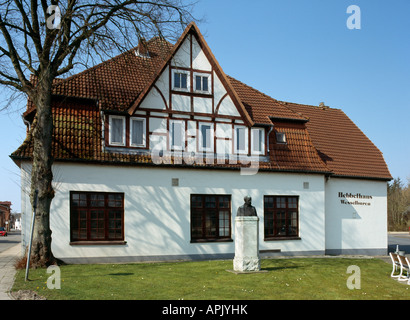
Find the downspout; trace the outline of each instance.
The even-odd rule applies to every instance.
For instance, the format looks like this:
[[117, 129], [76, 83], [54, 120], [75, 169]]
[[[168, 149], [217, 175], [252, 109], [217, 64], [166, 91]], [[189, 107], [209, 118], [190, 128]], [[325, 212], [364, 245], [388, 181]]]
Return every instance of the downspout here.
[[[268, 135], [268, 140], [267, 138], [268, 144], [268, 152], [269, 156], [271, 155], [270, 152], [271, 151], [269, 145], [270, 138], [270, 134], [273, 130], [274, 129], [274, 125], [272, 124], [269, 130]], [[272, 155], [273, 159], [275, 162], [279, 170], [280, 170], [280, 167], [277, 161], [273, 152], [273, 149], [272, 151]]]
[[273, 123], [270, 127], [270, 128], [267, 135], [267, 151], [269, 156], [270, 154], [270, 149], [269, 145], [270, 147], [269, 141], [270, 143], [270, 134], [273, 130], [274, 126]]

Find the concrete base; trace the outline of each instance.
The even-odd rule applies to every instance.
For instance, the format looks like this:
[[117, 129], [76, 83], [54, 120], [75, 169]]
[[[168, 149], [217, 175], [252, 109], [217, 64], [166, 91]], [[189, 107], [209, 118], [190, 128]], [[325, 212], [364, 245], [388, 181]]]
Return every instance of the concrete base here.
[[236, 255], [233, 261], [234, 270], [239, 271], [258, 271], [261, 269], [260, 264], [260, 258], [256, 258], [238, 257]]
[[259, 243], [259, 218], [256, 216], [237, 216], [235, 219], [235, 256], [233, 262], [233, 270], [239, 272], [254, 272], [260, 270]]

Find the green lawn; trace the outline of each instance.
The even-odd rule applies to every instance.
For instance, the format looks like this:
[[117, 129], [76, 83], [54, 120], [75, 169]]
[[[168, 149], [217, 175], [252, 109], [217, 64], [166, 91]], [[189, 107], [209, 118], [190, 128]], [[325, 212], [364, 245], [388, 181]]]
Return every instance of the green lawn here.
[[[61, 275], [61, 289], [47, 289], [47, 279], [52, 275], [45, 269], [30, 270], [30, 281], [24, 282], [25, 270], [18, 270], [13, 290], [33, 290], [49, 299], [97, 300], [106, 299], [122, 299], [126, 300], [141, 299], [203, 300], [228, 299], [257, 300], [274, 299], [299, 299], [303, 300], [318, 299], [347, 299], [351, 300], [370, 299], [410, 299], [410, 285], [399, 283], [390, 277], [391, 265], [379, 259], [317, 258], [293, 258], [291, 259], [265, 259], [261, 261], [261, 268], [269, 272], [253, 274], [236, 274], [225, 271], [232, 268], [232, 260], [203, 261], [197, 262], [115, 264], [89, 265], [65, 265], [60, 267]], [[350, 276], [358, 274], [347, 273], [347, 269], [351, 264], [360, 267], [360, 289], [351, 290], [347, 286], [347, 281]]]

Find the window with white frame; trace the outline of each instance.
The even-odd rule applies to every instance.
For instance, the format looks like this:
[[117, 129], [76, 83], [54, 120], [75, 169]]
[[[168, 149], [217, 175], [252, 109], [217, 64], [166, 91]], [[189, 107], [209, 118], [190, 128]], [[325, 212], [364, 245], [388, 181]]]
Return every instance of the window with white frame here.
[[170, 149], [173, 150], [184, 150], [185, 144], [185, 125], [184, 121], [178, 120], [170, 120], [169, 127], [169, 139]]
[[146, 147], [146, 119], [144, 118], [136, 118], [132, 117], [131, 119], [130, 117], [130, 145], [136, 147]]
[[178, 70], [176, 69], [172, 71], [173, 77], [172, 75], [172, 80], [173, 84], [172, 88], [176, 90], [188, 91], [189, 89], [189, 82], [190, 84], [189, 76], [189, 72], [184, 70]]
[[248, 152], [248, 127], [238, 126], [234, 128], [234, 152], [240, 154], [247, 154]]
[[251, 150], [252, 154], [264, 154], [265, 146], [265, 136], [264, 129], [262, 128], [252, 128], [251, 131]]
[[111, 115], [109, 118], [109, 145], [125, 146], [125, 132], [126, 128], [125, 123], [125, 117], [123, 116], [117, 116]]
[[214, 148], [214, 131], [213, 124], [211, 123], [200, 123], [199, 126], [199, 151], [213, 152]]
[[210, 75], [208, 74], [202, 74], [194, 73], [194, 87], [196, 92], [207, 93], [211, 92], [210, 91]]

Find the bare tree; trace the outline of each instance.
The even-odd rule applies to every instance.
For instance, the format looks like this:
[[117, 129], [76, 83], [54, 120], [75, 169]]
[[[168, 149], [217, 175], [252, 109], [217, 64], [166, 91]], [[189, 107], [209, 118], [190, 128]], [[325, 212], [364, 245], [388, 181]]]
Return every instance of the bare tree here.
[[[91, 55], [103, 52], [121, 51], [136, 43], [138, 38], [149, 38], [153, 36], [159, 36], [167, 39], [180, 33], [192, 19], [191, 11], [194, 4], [181, 0], [157, 0], [151, 1], [123, 0], [102, 0], [98, 1], [82, 0], [51, 1], [45, 0], [0, 0], [0, 84], [11, 88], [28, 96], [36, 107], [36, 113], [33, 130], [34, 148], [32, 159], [31, 186], [31, 202], [33, 203], [34, 190], [38, 189], [38, 198], [36, 220], [31, 258], [34, 266], [45, 266], [55, 261], [51, 249], [51, 232], [49, 222], [50, 206], [55, 193], [52, 187], [52, 142], [53, 124], [51, 103], [52, 99], [52, 85], [54, 80], [72, 70], [81, 59], [85, 59]], [[35, 81], [30, 81], [30, 75], [34, 76]]]
[[408, 228], [408, 224], [410, 211], [410, 180], [406, 187], [400, 178], [395, 178], [388, 186], [388, 212], [389, 230], [394, 231], [406, 230]]

